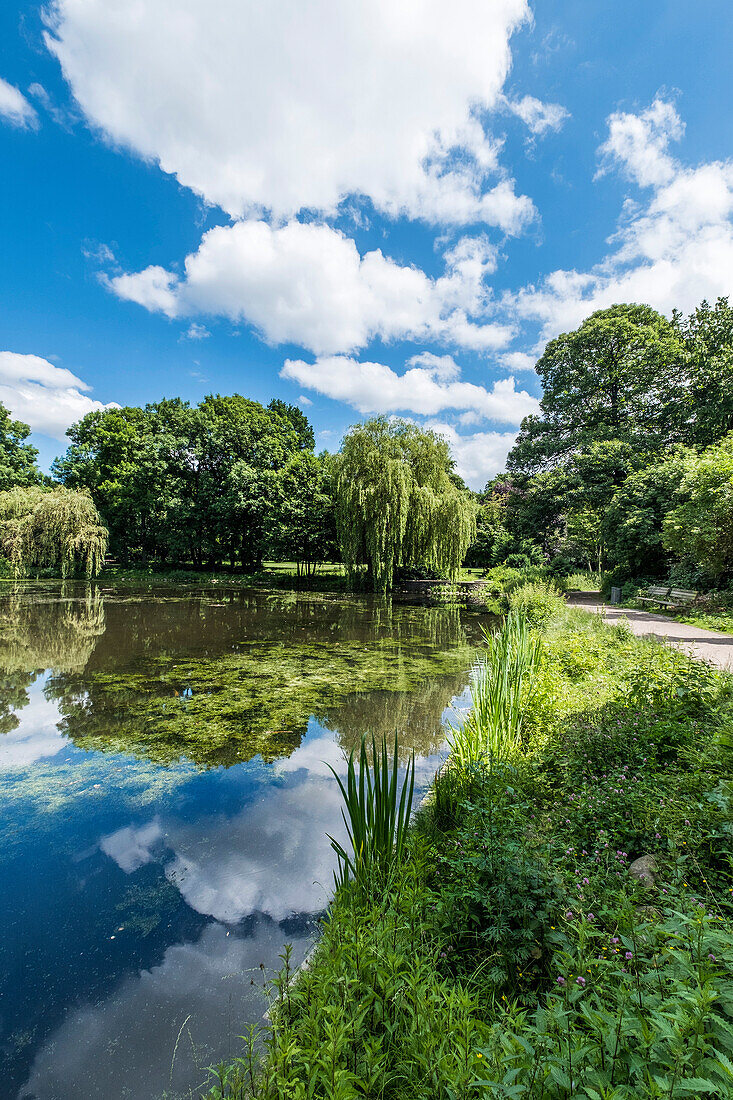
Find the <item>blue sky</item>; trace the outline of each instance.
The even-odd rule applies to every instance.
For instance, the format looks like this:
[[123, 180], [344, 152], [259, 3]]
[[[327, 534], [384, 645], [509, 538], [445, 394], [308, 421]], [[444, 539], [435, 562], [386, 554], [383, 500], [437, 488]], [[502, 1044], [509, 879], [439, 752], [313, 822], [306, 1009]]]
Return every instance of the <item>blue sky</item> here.
[[522, 0], [357, 0], [349, 6], [335, 0], [269, 0], [60, 0], [46, 5], [6, 0], [0, 11], [0, 400], [31, 426], [45, 465], [62, 450], [68, 424], [101, 403], [138, 404], [176, 394], [195, 402], [209, 392], [239, 392], [266, 403], [273, 395], [301, 404], [316, 428], [318, 446], [335, 449], [347, 425], [376, 412], [409, 416], [447, 434], [463, 476], [476, 488], [501, 467], [522, 417], [534, 409], [541, 390], [532, 365], [547, 339], [614, 301], [642, 300], [667, 313], [733, 290], [733, 74], [733, 21], [727, 3], [556, 0], [530, 7]]

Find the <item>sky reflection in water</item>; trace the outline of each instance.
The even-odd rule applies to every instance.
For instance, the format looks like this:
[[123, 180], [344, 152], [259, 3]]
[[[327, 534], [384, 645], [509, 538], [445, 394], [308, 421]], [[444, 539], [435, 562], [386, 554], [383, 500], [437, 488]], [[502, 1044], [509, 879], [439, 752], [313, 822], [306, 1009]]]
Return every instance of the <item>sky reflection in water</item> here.
[[345, 754], [365, 730], [400, 733], [401, 754], [417, 750], [419, 785], [427, 785], [438, 762], [447, 707], [464, 686], [481, 620], [454, 608], [393, 607], [372, 601], [230, 591], [170, 590], [121, 595], [81, 586], [38, 585], [0, 597], [0, 916], [4, 933], [0, 947], [0, 1048], [5, 1066], [0, 1095], [13, 1100], [115, 1100], [187, 1095], [206, 1080], [206, 1066], [238, 1051], [238, 1035], [265, 1012], [262, 963], [270, 975], [285, 942], [293, 942], [296, 961], [303, 957], [328, 898], [335, 859], [326, 835], [340, 829], [340, 794], [326, 764], [343, 771]]

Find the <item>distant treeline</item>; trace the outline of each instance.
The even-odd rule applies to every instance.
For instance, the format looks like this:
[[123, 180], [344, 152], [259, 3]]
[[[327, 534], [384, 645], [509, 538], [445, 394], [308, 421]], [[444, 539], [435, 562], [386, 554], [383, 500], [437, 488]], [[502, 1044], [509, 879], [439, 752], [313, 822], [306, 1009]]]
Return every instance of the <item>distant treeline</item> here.
[[301, 409], [277, 399], [264, 406], [239, 395], [207, 397], [195, 407], [180, 399], [92, 412], [68, 430], [70, 446], [52, 468], [53, 481], [40, 475], [26, 425], [14, 421], [0, 405], [0, 550], [16, 569], [57, 564], [64, 572], [95, 571], [109, 541], [109, 553], [122, 564], [190, 565], [195, 568], [256, 570], [264, 559], [294, 560], [306, 574], [323, 561], [343, 561], [351, 580], [385, 592], [398, 570], [422, 570], [431, 575], [455, 576], [461, 565], [544, 565], [558, 574], [584, 569], [612, 572], [619, 580], [647, 577], [698, 586], [721, 583], [733, 575], [733, 311], [725, 297], [712, 306], [704, 302], [687, 318], [676, 312], [670, 321], [645, 305], [618, 305], [594, 313], [576, 330], [550, 341], [536, 366], [544, 391], [539, 414], [525, 418], [503, 473], [472, 495], [458, 477], [445, 439], [405, 421], [376, 418], [349, 430], [337, 455], [314, 453], [314, 432]]
[[313, 430], [300, 409], [275, 399], [266, 407], [239, 395], [206, 397], [197, 407], [176, 398], [138, 407], [113, 408], [92, 412], [69, 429], [70, 447], [51, 469], [56, 483], [42, 477], [35, 463], [36, 451], [25, 442], [29, 427], [12, 421], [3, 409], [0, 420], [0, 548], [17, 573], [40, 567], [94, 574], [106, 549], [119, 564], [187, 565], [198, 569], [256, 571], [265, 558], [295, 562], [306, 575], [323, 561], [342, 561], [352, 583], [386, 592], [399, 568], [426, 569], [448, 577], [456, 574], [475, 535], [476, 502], [456, 475], [446, 440], [405, 421], [376, 418], [349, 430], [337, 455], [315, 454]]
[[266, 407], [238, 395], [206, 397], [197, 407], [179, 399], [165, 400], [141, 408], [127, 407], [90, 413], [68, 431], [71, 443], [65, 455], [54, 463], [52, 475], [69, 488], [88, 490], [110, 530], [110, 554], [125, 565], [142, 561], [164, 564], [188, 563], [195, 568], [220, 568], [224, 563], [247, 570], [255, 569], [265, 556], [297, 560], [307, 564], [333, 557], [337, 553], [329, 455], [315, 455], [313, 430], [299, 408], [274, 400]]

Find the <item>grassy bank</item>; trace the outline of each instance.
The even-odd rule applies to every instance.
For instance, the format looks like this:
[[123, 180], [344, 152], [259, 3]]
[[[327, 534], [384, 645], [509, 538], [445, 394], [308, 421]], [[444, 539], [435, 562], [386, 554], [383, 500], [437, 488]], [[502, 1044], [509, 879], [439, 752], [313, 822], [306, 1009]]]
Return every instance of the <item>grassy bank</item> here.
[[[344, 565], [336, 563], [321, 563], [308, 575], [299, 570], [296, 562], [265, 561], [259, 569], [251, 572], [207, 571], [184, 568], [166, 569], [159, 567], [126, 567], [114, 565], [105, 567], [99, 579], [103, 581], [110, 581], [164, 584], [185, 584], [258, 586], [289, 589], [294, 588], [317, 591], [346, 591], [349, 587]], [[484, 571], [477, 568], [462, 568], [459, 573], [458, 580], [477, 580], [482, 578]]]
[[[522, 719], [516, 747], [451, 764], [438, 775], [431, 802], [418, 813], [400, 869], [386, 884], [369, 892], [349, 884], [338, 891], [310, 966], [290, 984], [289, 963], [273, 986], [272, 1027], [259, 1051], [221, 1068], [210, 1098], [335, 1098], [587, 1097], [591, 1100], [733, 1095], [733, 787], [733, 696], [730, 679], [654, 642], [640, 639], [547, 597], [518, 590], [515, 598], [542, 632], [539, 663], [523, 682]], [[655, 861], [640, 881], [631, 863], [651, 854]]]
[[691, 608], [681, 610], [673, 616], [679, 621], [683, 621], [702, 628], [733, 634], [733, 592], [727, 590], [707, 594]]

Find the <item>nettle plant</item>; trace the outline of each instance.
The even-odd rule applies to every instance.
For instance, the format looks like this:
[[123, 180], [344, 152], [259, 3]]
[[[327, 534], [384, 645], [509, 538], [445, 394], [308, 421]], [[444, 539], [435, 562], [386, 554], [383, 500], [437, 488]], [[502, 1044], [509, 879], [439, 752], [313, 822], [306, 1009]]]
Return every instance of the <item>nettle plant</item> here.
[[492, 1028], [489, 1041], [477, 1052], [480, 1080], [475, 1091], [490, 1098], [559, 1100], [575, 1096], [598, 1100], [637, 1100], [641, 1098], [724, 1097], [733, 1093], [733, 949], [717, 913], [690, 906], [690, 898], [676, 898], [674, 904], [647, 921], [628, 903], [615, 913], [618, 923], [613, 935], [586, 917], [573, 931], [574, 949], [556, 953], [553, 961], [557, 970], [554, 992], [535, 1011], [509, 1006]]

